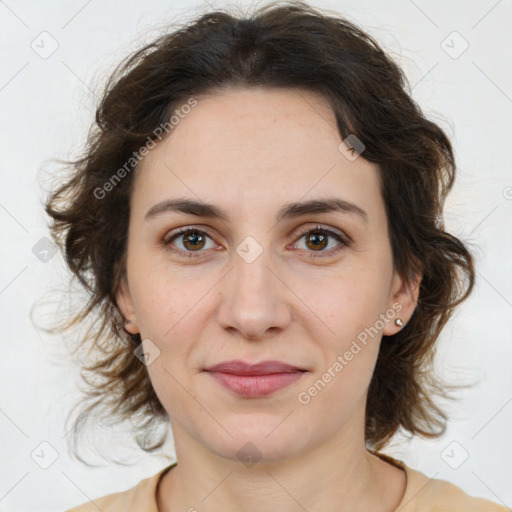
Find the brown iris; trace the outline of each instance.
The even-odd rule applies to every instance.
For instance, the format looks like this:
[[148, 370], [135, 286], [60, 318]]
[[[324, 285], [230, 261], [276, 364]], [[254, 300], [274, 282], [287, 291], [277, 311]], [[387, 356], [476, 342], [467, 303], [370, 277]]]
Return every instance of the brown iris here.
[[[306, 236], [306, 243], [309, 248], [316, 249], [324, 249], [327, 245], [328, 236], [327, 235], [315, 232]], [[313, 244], [311, 247], [309, 244], [311, 240]]]
[[[204, 245], [205, 241], [205, 237], [200, 232], [196, 231], [191, 231], [183, 235], [183, 245], [189, 250], [202, 249]], [[191, 243], [190, 247], [186, 244]]]

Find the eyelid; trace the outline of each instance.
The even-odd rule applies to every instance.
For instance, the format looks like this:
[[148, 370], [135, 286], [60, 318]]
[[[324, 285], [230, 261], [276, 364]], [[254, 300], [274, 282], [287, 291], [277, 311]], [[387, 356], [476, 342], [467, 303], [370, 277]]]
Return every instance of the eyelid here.
[[192, 231], [196, 231], [202, 234], [206, 235], [213, 240], [214, 237], [208, 232], [207, 228], [200, 226], [200, 227], [193, 225], [187, 225], [170, 231], [166, 233], [162, 240], [162, 244], [168, 244], [174, 239], [181, 235], [185, 234]]
[[345, 232], [327, 225], [325, 226], [317, 223], [315, 225], [302, 228], [299, 232], [292, 235], [291, 240], [299, 239], [303, 236], [313, 231], [322, 231], [327, 233], [332, 236], [339, 237], [342, 241], [348, 245], [352, 243], [352, 238], [347, 234]]

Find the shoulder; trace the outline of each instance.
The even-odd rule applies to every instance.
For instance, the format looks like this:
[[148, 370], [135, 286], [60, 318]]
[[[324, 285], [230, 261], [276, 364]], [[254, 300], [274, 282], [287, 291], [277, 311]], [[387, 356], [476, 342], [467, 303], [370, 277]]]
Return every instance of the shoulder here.
[[410, 468], [404, 465], [404, 469], [407, 476], [407, 486], [405, 494], [400, 505], [397, 510], [401, 512], [507, 512], [511, 510], [493, 501], [469, 495], [457, 486], [447, 481], [440, 479], [430, 478], [421, 472]]
[[172, 464], [164, 468], [156, 474], [140, 481], [137, 485], [125, 491], [112, 494], [91, 500], [76, 507], [67, 510], [64, 512], [98, 512], [99, 509], [103, 512], [158, 512], [156, 501], [156, 489], [161, 476], [176, 464]]

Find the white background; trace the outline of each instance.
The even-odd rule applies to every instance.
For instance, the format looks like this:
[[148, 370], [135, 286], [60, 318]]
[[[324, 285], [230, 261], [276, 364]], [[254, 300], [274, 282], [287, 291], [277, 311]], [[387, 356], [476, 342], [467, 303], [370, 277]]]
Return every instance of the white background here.
[[[104, 78], [125, 55], [156, 35], [155, 29], [184, 15], [190, 17], [212, 8], [205, 2], [163, 1], [0, 1], [0, 107], [0, 152], [2, 180], [0, 191], [1, 250], [0, 303], [2, 334], [0, 423], [1, 437], [0, 511], [58, 511], [94, 498], [131, 487], [168, 464], [166, 460], [134, 451], [133, 466], [106, 465], [92, 470], [68, 456], [63, 420], [76, 396], [78, 369], [69, 362], [61, 342], [37, 330], [28, 316], [36, 301], [59, 299], [53, 290], [65, 287], [67, 276], [60, 253], [44, 264], [31, 252], [34, 245], [48, 233], [41, 203], [55, 167], [48, 159], [77, 157], [93, 116], [95, 104]], [[512, 506], [512, 442], [510, 434], [512, 415], [512, 381], [510, 375], [512, 357], [512, 290], [511, 257], [512, 179], [510, 150], [512, 142], [512, 2], [508, 0], [451, 1], [399, 0], [385, 2], [360, 0], [313, 3], [337, 11], [367, 29], [405, 67], [415, 97], [428, 116], [442, 125], [454, 142], [459, 174], [446, 210], [446, 227], [476, 250], [478, 274], [475, 292], [443, 332], [438, 357], [440, 372], [458, 382], [478, 382], [476, 386], [460, 394], [461, 401], [450, 407], [451, 421], [447, 434], [437, 441], [398, 441], [386, 451], [429, 476], [449, 480], [470, 493]], [[51, 48], [46, 30], [58, 44], [57, 50], [45, 60], [32, 49], [31, 44]], [[42, 469], [30, 456], [34, 449], [47, 461], [55, 449], [57, 460], [47, 469]], [[457, 58], [452, 58], [465, 42], [452, 32], [456, 30], [470, 46]], [[470, 456], [457, 470], [449, 467], [465, 456]], [[229, 4], [211, 0], [211, 5], [221, 9]], [[120, 434], [114, 442], [125, 442]]]

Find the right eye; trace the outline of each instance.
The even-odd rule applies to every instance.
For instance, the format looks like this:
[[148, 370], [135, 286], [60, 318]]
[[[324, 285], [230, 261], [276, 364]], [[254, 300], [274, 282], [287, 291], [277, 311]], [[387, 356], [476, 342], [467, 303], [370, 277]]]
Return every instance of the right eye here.
[[[167, 249], [181, 257], [198, 257], [207, 244], [207, 238], [211, 241], [210, 247], [206, 247], [206, 249], [217, 247], [209, 235], [203, 231], [193, 228], [181, 228], [176, 232], [172, 232], [163, 240], [163, 244]], [[173, 243], [176, 239], [178, 242], [178, 246], [182, 245], [176, 249], [176, 245]]]

